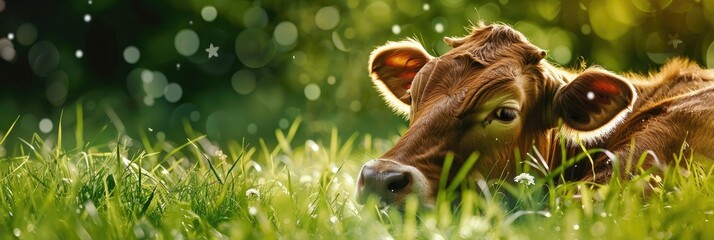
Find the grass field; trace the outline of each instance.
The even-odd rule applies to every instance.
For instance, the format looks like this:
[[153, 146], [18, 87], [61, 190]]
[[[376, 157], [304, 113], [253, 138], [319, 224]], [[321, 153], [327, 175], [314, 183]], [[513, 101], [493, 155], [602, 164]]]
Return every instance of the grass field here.
[[[529, 168], [535, 179], [534, 185], [519, 184], [510, 179], [492, 183], [472, 183], [441, 187], [452, 191], [442, 191], [436, 209], [419, 211], [417, 202], [408, 200], [404, 211], [380, 210], [373, 202], [362, 206], [355, 203], [353, 197], [356, 173], [364, 159], [377, 156], [392, 145], [390, 140], [374, 139], [367, 134], [342, 134], [335, 130], [330, 138], [295, 142], [300, 124], [299, 119], [286, 131], [276, 130], [276, 145], [247, 146], [239, 141], [218, 145], [200, 134], [191, 132], [185, 142], [174, 144], [144, 136], [135, 140], [121, 135], [116, 140], [104, 142], [85, 142], [82, 138], [64, 139], [61, 131], [73, 131], [83, 137], [81, 126], [65, 126], [49, 137], [11, 135], [19, 143], [8, 146], [12, 125], [1, 131], [0, 144], [6, 151], [0, 162], [0, 239], [154, 239], [406, 239], [476, 239], [491, 238], [530, 239], [714, 239], [714, 181], [711, 168], [693, 164], [681, 171], [668, 171], [662, 179], [645, 171], [626, 182], [614, 181], [592, 192], [586, 183], [553, 184], [559, 170], [545, 171], [549, 178], [537, 174], [538, 168]], [[451, 205], [456, 192], [461, 192], [461, 204]], [[645, 196], [643, 190], [648, 184], [655, 189]], [[690, 161], [688, 156], [673, 156], [679, 161]], [[74, 148], [63, 147], [69, 142], [77, 142]], [[514, 198], [503, 197], [510, 193]]]

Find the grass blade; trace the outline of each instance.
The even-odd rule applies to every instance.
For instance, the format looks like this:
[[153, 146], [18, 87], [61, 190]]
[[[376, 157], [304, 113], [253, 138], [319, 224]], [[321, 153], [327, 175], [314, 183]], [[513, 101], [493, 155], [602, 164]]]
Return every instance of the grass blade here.
[[18, 115], [11, 125], [10, 127], [5, 134], [1, 140], [0, 138], [0, 145], [2, 145], [10, 134], [15, 126], [20, 117], [19, 115]]
[[143, 216], [145, 214], [149, 207], [151, 203], [154, 198], [156, 192], [157, 186], [155, 186], [152, 191], [148, 199], [143, 203], [142, 208], [139, 214], [139, 217]]

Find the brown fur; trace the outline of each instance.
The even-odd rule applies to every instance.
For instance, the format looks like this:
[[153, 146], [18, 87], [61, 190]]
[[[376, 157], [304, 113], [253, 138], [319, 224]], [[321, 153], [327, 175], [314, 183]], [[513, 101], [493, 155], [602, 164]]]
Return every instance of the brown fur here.
[[[455, 156], [452, 175], [474, 151], [481, 155], [472, 172], [487, 179], [509, 179], [515, 176], [514, 149], [518, 149], [520, 159], [528, 159], [526, 154], [541, 155], [552, 170], [562, 163], [559, 138], [567, 137], [571, 143], [564, 149], [570, 157], [582, 151], [579, 145], [573, 144], [579, 137], [588, 148], [602, 148], [613, 153], [617, 159], [611, 159], [605, 154], [595, 155], [594, 167], [583, 163], [565, 173], [568, 180], [608, 181], [613, 174], [612, 160], [616, 160], [623, 165], [631, 164], [648, 150], [655, 154], [646, 158], [645, 167], [662, 166], [673, 159], [685, 142], [685, 154], [714, 159], [714, 84], [714, 71], [702, 69], [692, 62], [682, 59], [674, 59], [657, 71], [646, 76], [631, 74], [619, 76], [598, 68], [575, 72], [556, 67], [542, 60], [544, 51], [533, 45], [520, 33], [507, 26], [479, 24], [467, 37], [444, 39], [454, 49], [437, 58], [426, 55], [419, 61], [422, 66], [414, 78], [406, 97], [400, 88], [398, 99], [409, 104], [410, 128], [394, 146], [380, 158], [415, 167], [436, 187], [445, 155], [451, 151]], [[514, 121], [494, 119], [493, 115], [498, 108], [491, 107], [487, 103], [498, 103], [499, 96], [517, 103], [518, 115]], [[383, 64], [375, 64], [391, 57], [378, 49], [371, 56], [370, 71], [374, 81], [385, 82], [388, 87], [391, 80], [382, 74]], [[380, 88], [386, 98], [390, 98], [390, 88]], [[399, 54], [417, 57], [421, 54]], [[405, 69], [415, 70], [405, 65]], [[390, 75], [400, 74], [392, 71]]]

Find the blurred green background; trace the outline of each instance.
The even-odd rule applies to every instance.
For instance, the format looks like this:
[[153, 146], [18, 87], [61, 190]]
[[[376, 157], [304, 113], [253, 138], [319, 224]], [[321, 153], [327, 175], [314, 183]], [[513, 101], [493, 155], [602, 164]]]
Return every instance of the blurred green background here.
[[[286, 129], [298, 116], [303, 120], [298, 139], [323, 139], [335, 127], [343, 134], [370, 133], [379, 138], [393, 137], [408, 124], [384, 106], [370, 82], [366, 67], [370, 51], [387, 41], [415, 37], [435, 56], [448, 51], [441, 37], [467, 35], [465, 27], [480, 20], [510, 24], [522, 32], [536, 45], [548, 51], [548, 60], [562, 66], [579, 68], [583, 59], [611, 70], [643, 72], [656, 68], [671, 56], [687, 56], [705, 66], [714, 66], [714, 0], [588, 0], [558, 1], [502, 0], [488, 1], [446, 0], [442, 1], [392, 0], [303, 1], [297, 0], [236, 1], [228, 0], [101, 0], [65, 1], [43, 0], [0, 0], [0, 137], [19, 115], [19, 122], [8, 141], [31, 138], [33, 132], [45, 138], [56, 136], [61, 115], [64, 137], [73, 138], [78, 115], [83, 118], [83, 140], [99, 142], [103, 139], [115, 139], [121, 133], [133, 138], [145, 133], [151, 139], [186, 142], [187, 129], [206, 134], [214, 141], [245, 141], [255, 145], [261, 136], [272, 142], [276, 128]], [[207, 50], [212, 45], [218, 47], [218, 57], [209, 58]]]

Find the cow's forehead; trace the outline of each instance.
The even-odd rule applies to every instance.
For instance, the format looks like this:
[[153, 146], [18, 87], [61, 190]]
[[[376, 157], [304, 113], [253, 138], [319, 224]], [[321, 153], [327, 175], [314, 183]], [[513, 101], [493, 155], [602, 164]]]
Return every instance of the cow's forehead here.
[[502, 25], [491, 25], [474, 28], [470, 34], [464, 37], [452, 40], [454, 48], [448, 52], [443, 56], [452, 55], [462, 55], [467, 53], [471, 55], [474, 60], [482, 64], [487, 66], [500, 61], [509, 59], [522, 60], [524, 56], [528, 56], [531, 52], [539, 50], [536, 46], [530, 43], [524, 35], [508, 26]]

